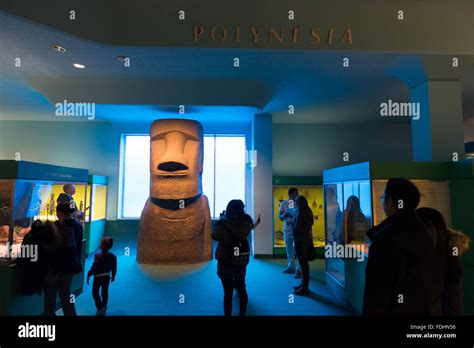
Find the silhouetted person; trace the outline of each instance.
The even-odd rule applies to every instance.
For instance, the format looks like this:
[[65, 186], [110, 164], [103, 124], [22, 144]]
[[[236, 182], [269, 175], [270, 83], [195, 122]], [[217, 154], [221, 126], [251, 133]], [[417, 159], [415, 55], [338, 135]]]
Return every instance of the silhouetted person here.
[[347, 219], [346, 223], [347, 229], [347, 243], [351, 243], [353, 241], [363, 242], [366, 238], [367, 226], [367, 221], [365, 215], [361, 212], [360, 202], [359, 198], [355, 196], [350, 196], [347, 200], [346, 211], [346, 215]]
[[24, 237], [22, 243], [22, 247], [32, 248], [36, 248], [36, 259], [32, 258], [18, 258], [16, 261], [20, 271], [20, 291], [22, 295], [32, 295], [36, 294], [40, 295], [42, 291], [46, 277], [55, 263], [55, 259], [60, 243], [60, 236], [55, 224], [50, 221], [44, 221], [37, 220], [32, 223], [31, 229]]
[[449, 229], [442, 214], [437, 210], [430, 208], [419, 208], [416, 212], [428, 231], [432, 241], [433, 247], [437, 256], [437, 264], [433, 266], [439, 275], [439, 292], [436, 293], [439, 303], [438, 314], [447, 315], [462, 315], [462, 299], [463, 295], [462, 286], [462, 280], [463, 270], [460, 257], [468, 248], [470, 239], [461, 232]]
[[287, 264], [287, 268], [282, 273], [292, 274], [297, 273], [295, 277], [300, 278], [301, 276], [301, 268], [297, 262], [295, 252], [293, 224], [293, 220], [296, 214], [296, 205], [295, 201], [298, 196], [298, 190], [295, 188], [290, 188], [288, 191], [288, 199], [281, 202], [279, 210], [279, 218], [284, 224], [283, 228], [283, 232], [285, 244], [288, 263]]
[[59, 294], [64, 315], [69, 316], [75, 316], [76, 312], [75, 305], [71, 298], [71, 286], [74, 275], [82, 272], [81, 259], [83, 232], [82, 226], [73, 216], [76, 210], [74, 202], [61, 201], [57, 206], [56, 211], [58, 219], [56, 225], [59, 230], [61, 241], [59, 248], [54, 257], [54, 262], [51, 273], [46, 278], [44, 292], [45, 290], [45, 315], [55, 315], [56, 303], [56, 296]]
[[415, 213], [420, 200], [420, 193], [413, 183], [405, 179], [389, 179], [386, 185], [385, 192], [383, 196], [383, 208], [387, 217], [383, 222], [369, 230], [367, 234], [371, 241], [366, 269], [366, 281], [365, 285], [363, 313], [367, 315], [430, 315], [437, 310], [436, 296], [438, 283], [436, 274], [438, 270], [432, 266], [436, 263], [436, 257], [430, 237]]
[[312, 234], [311, 230], [314, 223], [314, 219], [313, 214], [308, 204], [307, 199], [303, 196], [298, 196], [296, 200], [296, 215], [294, 221], [294, 232], [295, 248], [297, 257], [302, 270], [302, 283], [298, 286], [294, 287], [295, 291], [294, 290], [295, 295], [309, 295], [309, 285], [310, 275], [309, 260], [311, 249], [313, 247]]
[[246, 273], [246, 268], [248, 264], [250, 255], [250, 246], [247, 239], [252, 229], [258, 225], [260, 221], [260, 216], [254, 226], [254, 224], [251, 217], [244, 212], [244, 203], [240, 200], [231, 200], [228, 204], [224, 214], [216, 224], [212, 233], [212, 238], [219, 242], [216, 250], [217, 268], [217, 274], [221, 280], [224, 291], [224, 314], [229, 317], [232, 313], [232, 307], [233, 289], [235, 287], [239, 295], [240, 303], [240, 316], [245, 316], [248, 302], [248, 298], [245, 281]]
[[102, 252], [95, 254], [94, 261], [87, 275], [87, 284], [89, 284], [89, 280], [91, 276], [94, 276], [92, 291], [92, 293], [97, 310], [96, 315], [105, 315], [107, 309], [108, 299], [108, 291], [110, 283], [115, 281], [117, 269], [117, 258], [113, 253], [109, 252], [113, 245], [113, 239], [110, 237], [104, 237], [101, 241], [100, 248]]

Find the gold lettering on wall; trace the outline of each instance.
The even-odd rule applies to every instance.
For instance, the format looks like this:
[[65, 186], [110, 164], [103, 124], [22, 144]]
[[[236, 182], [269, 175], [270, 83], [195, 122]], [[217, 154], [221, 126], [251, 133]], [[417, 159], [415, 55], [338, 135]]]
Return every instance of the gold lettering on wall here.
[[299, 35], [300, 37], [300, 32], [301, 28], [297, 27], [295, 27], [294, 29], [293, 27], [293, 31], [292, 42], [293, 44], [302, 43], [301, 41], [298, 41]]
[[258, 28], [258, 31], [254, 31], [256, 30], [252, 27], [250, 28], [253, 39], [253, 42], [256, 43], [258, 42], [258, 35], [260, 34], [261, 28]]
[[340, 43], [341, 45], [346, 38], [347, 40], [347, 41], [351, 46], [352, 44], [352, 33], [351, 28], [347, 28], [342, 39], [341, 39]]
[[[211, 29], [211, 37], [213, 41], [220, 43], [225, 42], [227, 37], [227, 31], [225, 27], [218, 27], [216, 26]], [[221, 36], [221, 40], [218, 40], [216, 34], [216, 32], [218, 28], [220, 28], [222, 33]]]
[[278, 34], [275, 30], [274, 28], [270, 28], [270, 31], [269, 42], [272, 42], [272, 37], [273, 37], [280, 43], [282, 43], [283, 37], [283, 30], [284, 29], [280, 28], [280, 33]]
[[303, 44], [333, 46], [348, 46], [353, 44], [353, 35], [352, 30], [349, 26], [344, 30], [331, 27], [323, 28], [316, 26], [310, 28], [296, 27], [246, 27], [238, 26], [232, 27], [220, 25], [209, 27], [198, 25], [193, 25], [193, 42], [221, 44], [230, 43], [244, 44], [246, 47], [252, 44], [266, 45], [278, 45], [286, 43], [293, 45], [299, 45]]
[[333, 36], [334, 29], [332, 28], [330, 28], [328, 36], [328, 44], [330, 45], [332, 44]]
[[204, 33], [204, 27], [200, 26], [194, 26], [193, 30], [194, 34], [194, 40], [195, 42], [198, 41], [199, 37], [201, 37]]
[[310, 41], [311, 44], [318, 44], [320, 41], [320, 28], [312, 28], [311, 35], [313, 39], [313, 40]]
[[236, 27], [236, 42], [239, 43], [245, 43], [246, 41], [241, 40], [240, 33], [240, 27]]

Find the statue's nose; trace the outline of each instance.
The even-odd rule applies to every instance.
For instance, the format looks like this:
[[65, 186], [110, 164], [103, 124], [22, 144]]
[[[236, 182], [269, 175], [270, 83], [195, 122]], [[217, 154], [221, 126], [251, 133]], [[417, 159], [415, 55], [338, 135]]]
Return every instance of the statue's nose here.
[[165, 146], [165, 150], [163, 154], [157, 167], [158, 170], [171, 173], [174, 172], [188, 170], [189, 168], [189, 164], [187, 156], [185, 154], [185, 148], [187, 140], [185, 136], [179, 132], [169, 132], [164, 138]]

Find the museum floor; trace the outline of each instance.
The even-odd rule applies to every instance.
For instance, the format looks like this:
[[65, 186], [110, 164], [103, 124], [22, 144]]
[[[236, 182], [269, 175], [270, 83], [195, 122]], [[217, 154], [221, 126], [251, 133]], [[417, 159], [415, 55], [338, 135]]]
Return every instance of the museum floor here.
[[[111, 284], [110, 290], [108, 315], [222, 315], [223, 311], [222, 305], [223, 295], [220, 281], [216, 275], [216, 261], [192, 267], [186, 266], [144, 266], [137, 264], [133, 256], [118, 256], [118, 272], [116, 282]], [[324, 260], [317, 260], [311, 263], [311, 282], [310, 286], [312, 293], [309, 297], [295, 297], [294, 303], [289, 303], [289, 294], [298, 281], [291, 275], [281, 274], [285, 260], [258, 260], [252, 259], [248, 268], [247, 287], [249, 296], [248, 315], [347, 315], [351, 313], [326, 288], [322, 281], [324, 274]], [[76, 300], [77, 315], [95, 315], [95, 309], [91, 295], [92, 279], [90, 285], [85, 285], [84, 291]], [[86, 261], [86, 270], [88, 270], [93, 259], [93, 254]], [[238, 298], [236, 293], [234, 299], [234, 312], [238, 309], [237, 305]]]

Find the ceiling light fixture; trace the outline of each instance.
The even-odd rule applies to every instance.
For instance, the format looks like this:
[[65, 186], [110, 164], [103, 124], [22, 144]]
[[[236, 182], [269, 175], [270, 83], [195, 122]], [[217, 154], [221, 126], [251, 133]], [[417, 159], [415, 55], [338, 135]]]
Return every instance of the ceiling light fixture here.
[[86, 66], [81, 64], [75, 63], [74, 62], [73, 66], [80, 69], [84, 69], [85, 67]]
[[51, 49], [58, 52], [66, 52], [66, 48], [62, 46], [58, 45], [55, 45], [51, 46]]

